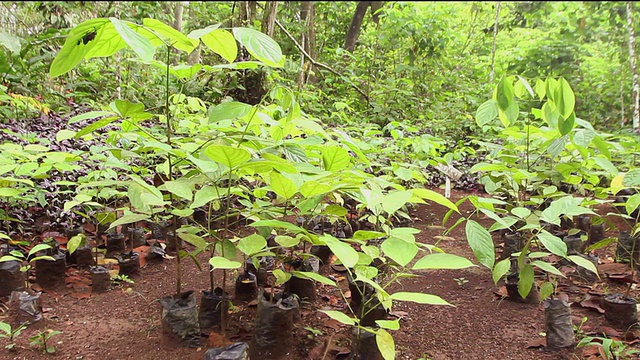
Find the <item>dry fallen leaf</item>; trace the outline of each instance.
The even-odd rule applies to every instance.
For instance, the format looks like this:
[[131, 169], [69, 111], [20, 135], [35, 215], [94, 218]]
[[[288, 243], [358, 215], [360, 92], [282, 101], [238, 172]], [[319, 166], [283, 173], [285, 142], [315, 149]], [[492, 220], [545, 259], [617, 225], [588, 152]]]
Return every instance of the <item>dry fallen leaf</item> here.
[[532, 341], [527, 344], [526, 348], [539, 348], [546, 347], [546, 338], [544, 337], [540, 338], [539, 338]]

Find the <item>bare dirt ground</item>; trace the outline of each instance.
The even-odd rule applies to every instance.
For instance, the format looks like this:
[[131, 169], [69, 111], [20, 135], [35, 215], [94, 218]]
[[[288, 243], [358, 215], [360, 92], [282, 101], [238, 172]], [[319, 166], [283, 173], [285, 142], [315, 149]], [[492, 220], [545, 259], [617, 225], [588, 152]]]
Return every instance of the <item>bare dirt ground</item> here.
[[[479, 266], [470, 269], [426, 271], [392, 286], [391, 291], [419, 291], [437, 295], [450, 302], [455, 307], [421, 305], [407, 302], [394, 304], [392, 318], [400, 317], [401, 329], [393, 332], [396, 343], [397, 359], [509, 359], [518, 360], [541, 359], [600, 359], [596, 347], [550, 352], [544, 348], [544, 313], [542, 305], [515, 302], [504, 297], [506, 293], [501, 285], [494, 286], [489, 269]], [[175, 260], [166, 260], [160, 263], [148, 263], [134, 279], [135, 283], [118, 286], [105, 293], [90, 294], [88, 272], [69, 267], [67, 277], [71, 279], [66, 288], [42, 293], [44, 320], [37, 328], [49, 328], [63, 332], [51, 339], [57, 351], [55, 355], [47, 355], [29, 346], [28, 337], [37, 331], [35, 326], [30, 327], [17, 339], [17, 351], [0, 350], [0, 359], [134, 359], [138, 360], [175, 359], [202, 359], [211, 339], [203, 337], [203, 346], [199, 348], [176, 348], [162, 339], [159, 298], [175, 292]], [[324, 315], [319, 309], [342, 309], [337, 290], [325, 286], [317, 286], [318, 299], [314, 304], [303, 303], [292, 337], [293, 345], [288, 359], [346, 359], [349, 347], [349, 329]], [[578, 329], [578, 336], [602, 334], [623, 337], [623, 332], [612, 329], [597, 306], [585, 307], [579, 305], [589, 295], [597, 301], [600, 295], [623, 288], [626, 284], [613, 282], [602, 269], [599, 281], [589, 283], [564, 279], [559, 290], [567, 293], [572, 304], [572, 317]], [[432, 244], [439, 240], [439, 246], [448, 252], [467, 257], [476, 263], [465, 239], [463, 225], [442, 238], [444, 228], [440, 226], [446, 209], [440, 206], [419, 206], [413, 213], [414, 226], [423, 231], [417, 237], [420, 242]], [[234, 341], [250, 341], [256, 307], [244, 302], [233, 302], [227, 336]], [[201, 290], [209, 289], [208, 272], [199, 270], [192, 261], [185, 261], [182, 289], [196, 291], [199, 299]], [[321, 273], [334, 276], [346, 288], [345, 274], [336, 273], [329, 265], [323, 265]], [[614, 220], [607, 230], [607, 236], [617, 236], [618, 230], [624, 230], [624, 224]], [[602, 267], [610, 263], [611, 248], [600, 251]], [[637, 334], [631, 331], [627, 336], [629, 346], [636, 346]], [[452, 200], [456, 201], [469, 193], [454, 191]], [[461, 206], [462, 215], [468, 215], [472, 208], [466, 203]], [[491, 220], [479, 217], [480, 224], [489, 225]], [[332, 344], [328, 352], [323, 346], [327, 341]], [[447, 225], [451, 225], [457, 218], [453, 216]], [[9, 318], [5, 311], [0, 320]], [[232, 284], [226, 288], [233, 295]], [[638, 292], [633, 290], [632, 295], [638, 299]], [[604, 206], [603, 213], [613, 210]], [[0, 345], [6, 344], [6, 339], [0, 339]], [[206, 265], [206, 257], [202, 256], [201, 261]], [[588, 320], [581, 325], [584, 316]]]

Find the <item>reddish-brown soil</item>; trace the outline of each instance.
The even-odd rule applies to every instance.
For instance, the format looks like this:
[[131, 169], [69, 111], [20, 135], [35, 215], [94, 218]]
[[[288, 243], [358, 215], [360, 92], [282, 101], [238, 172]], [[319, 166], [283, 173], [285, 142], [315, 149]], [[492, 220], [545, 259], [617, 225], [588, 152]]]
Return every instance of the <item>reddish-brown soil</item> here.
[[[506, 294], [501, 286], [494, 286], [488, 268], [480, 266], [463, 270], [424, 271], [391, 287], [390, 291], [418, 291], [437, 295], [450, 302], [455, 307], [421, 305], [407, 302], [394, 304], [393, 314], [401, 318], [401, 330], [392, 332], [397, 346], [397, 359], [516, 359], [598, 359], [596, 350], [569, 349], [558, 352], [547, 351], [544, 347], [544, 314], [542, 305], [519, 303], [499, 295]], [[63, 331], [51, 339], [58, 353], [51, 356], [29, 346], [28, 339], [37, 329], [29, 328], [19, 337], [17, 351], [0, 350], [0, 359], [154, 359], [203, 359], [209, 339], [204, 339], [202, 348], [176, 348], [162, 340], [159, 298], [175, 292], [175, 260], [166, 260], [161, 263], [146, 265], [135, 279], [135, 283], [113, 288], [109, 292], [88, 296], [77, 289], [66, 288], [57, 292], [46, 292], [42, 295], [45, 319], [39, 327]], [[325, 354], [323, 344], [330, 340], [332, 346], [324, 359], [335, 359], [338, 353], [349, 348], [349, 329], [328, 318], [319, 309], [342, 309], [344, 305], [335, 289], [318, 285], [318, 300], [313, 304], [303, 303], [293, 336], [294, 345], [288, 359], [322, 359]], [[589, 290], [597, 301], [598, 295], [623, 289], [624, 285], [607, 280], [605, 272], [601, 271], [601, 280], [589, 285], [576, 280], [573, 285], [570, 278], [561, 282], [560, 291], [569, 294], [574, 321], [578, 326], [585, 316], [588, 320], [580, 327], [577, 339], [585, 335], [602, 333], [603, 329], [610, 335], [615, 335], [599, 311], [579, 306]], [[423, 231], [417, 237], [422, 243], [437, 244], [446, 251], [475, 260], [466, 242], [463, 225], [443, 237], [444, 228], [440, 226], [446, 209], [440, 206], [419, 206], [414, 213], [414, 226]], [[256, 307], [235, 301], [229, 325], [229, 337], [235, 341], [250, 341]], [[209, 287], [208, 271], [199, 271], [192, 261], [185, 261], [182, 287], [186, 290], [196, 290], [198, 295]], [[337, 273], [325, 264], [320, 272], [341, 279], [340, 285], [346, 288], [345, 274]], [[460, 207], [464, 217], [470, 213], [471, 207], [466, 203]], [[469, 194], [454, 191], [452, 200], [457, 200]], [[611, 225], [606, 235], [617, 236], [618, 229]], [[490, 225], [491, 219], [477, 217], [482, 225]], [[601, 263], [611, 262], [601, 250]], [[619, 221], [613, 221], [620, 229], [625, 225]], [[452, 225], [456, 219], [454, 215], [447, 225]], [[6, 311], [1, 319], [7, 320], [9, 315]], [[230, 284], [227, 288], [232, 295], [234, 290]], [[638, 298], [638, 291], [632, 290], [632, 295]], [[206, 264], [204, 253], [199, 259]], [[603, 207], [604, 214], [612, 209]], [[6, 344], [6, 339], [0, 339], [0, 344]], [[307, 329], [318, 330], [315, 335]]]

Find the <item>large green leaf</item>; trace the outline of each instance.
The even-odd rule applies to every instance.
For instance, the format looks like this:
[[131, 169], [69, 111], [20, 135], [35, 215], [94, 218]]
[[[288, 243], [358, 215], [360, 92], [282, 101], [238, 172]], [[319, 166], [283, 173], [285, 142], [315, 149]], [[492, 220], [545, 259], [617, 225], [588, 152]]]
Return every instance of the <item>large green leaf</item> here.
[[638, 169], [633, 169], [629, 171], [625, 174], [624, 175], [622, 184], [626, 187], [635, 187], [640, 186], [640, 168], [636, 168]]
[[209, 110], [209, 121], [213, 123], [229, 119], [235, 119], [243, 117], [251, 113], [253, 106], [241, 102], [233, 101], [224, 102], [217, 105]]
[[432, 190], [421, 188], [416, 189], [412, 189], [413, 194], [423, 199], [431, 201], [435, 203], [446, 207], [459, 213], [458, 207], [452, 202], [444, 196]]
[[434, 269], [461, 269], [470, 267], [475, 266], [472, 262], [467, 259], [457, 255], [441, 253], [434, 253], [425, 256], [420, 259], [414, 264], [412, 268], [413, 270]]
[[180, 197], [189, 201], [193, 198], [193, 191], [195, 190], [195, 186], [191, 180], [186, 178], [181, 178], [172, 181], [168, 181], [163, 184], [164, 188], [170, 192]]
[[322, 153], [323, 163], [325, 170], [336, 172], [343, 169], [347, 168], [351, 160], [351, 158], [347, 150], [343, 148], [336, 146], [329, 146], [324, 149]]
[[75, 139], [78, 139], [85, 135], [89, 134], [96, 130], [106, 126], [119, 119], [119, 117], [117, 116], [110, 116], [96, 121], [86, 126], [75, 134]]
[[435, 295], [421, 293], [411, 292], [397, 292], [390, 295], [391, 299], [398, 301], [406, 301], [413, 302], [421, 304], [436, 305], [443, 305], [454, 306], [440, 297]]
[[592, 272], [598, 276], [599, 279], [599, 277], [598, 270], [595, 264], [589, 260], [577, 255], [568, 255], [570, 256], [566, 257], [574, 263]]
[[140, 221], [147, 220], [151, 217], [150, 216], [146, 214], [129, 213], [125, 213], [125, 215], [124, 215], [115, 221], [110, 224], [109, 230], [121, 225], [133, 223]]
[[[181, 51], [189, 53], [193, 51], [198, 44], [197, 40], [190, 39], [188, 37], [172, 27], [156, 19], [148, 18], [144, 18], [143, 23], [144, 29], [150, 30], [154, 35], [158, 37], [165, 43]], [[153, 42], [153, 39], [148, 37], [147, 38]], [[143, 36], [144, 33], [140, 32]]]
[[178, 232], [177, 235], [184, 241], [196, 247], [197, 250], [202, 250], [208, 246], [207, 242], [202, 237], [195, 234], [188, 233], [184, 232]]
[[561, 116], [565, 118], [569, 118], [574, 111], [575, 105], [575, 97], [574, 93], [566, 79], [560, 78], [558, 81], [553, 93], [553, 100]]
[[320, 240], [325, 242], [326, 244], [346, 268], [353, 268], [357, 263], [359, 259], [358, 252], [349, 244], [345, 242], [341, 241], [337, 239], [332, 236], [325, 235], [320, 237]]
[[381, 244], [381, 248], [385, 255], [403, 267], [413, 260], [418, 251], [418, 247], [414, 243], [410, 243], [394, 237], [390, 237]]
[[326, 277], [319, 274], [313, 272], [309, 272], [293, 271], [292, 274], [297, 277], [304, 279], [310, 279], [324, 284], [327, 285], [336, 287], [337, 285], [334, 281]]
[[20, 38], [16, 36], [6, 32], [0, 32], [0, 45], [1, 45], [7, 48], [12, 54], [17, 55], [20, 53], [21, 47]]
[[383, 209], [387, 214], [392, 215], [396, 213], [399, 209], [406, 205], [406, 204], [413, 196], [413, 192], [409, 190], [403, 191], [393, 191], [383, 196], [381, 200], [381, 204]]
[[510, 269], [511, 263], [511, 259], [507, 258], [502, 260], [495, 264], [495, 266], [492, 271], [492, 277], [494, 284], [498, 285], [497, 284], [504, 276]]
[[276, 67], [283, 67], [284, 58], [280, 46], [270, 37], [263, 33], [253, 29], [247, 28], [233, 28], [233, 34], [237, 41], [245, 47], [250, 54], [260, 61], [269, 66]]
[[262, 220], [251, 223], [250, 226], [255, 227], [267, 227], [282, 228], [296, 232], [296, 233], [305, 232], [305, 229], [295, 225], [288, 222], [277, 220]]
[[529, 264], [525, 264], [520, 270], [518, 284], [517, 283], [518, 288], [518, 292], [522, 298], [526, 298], [530, 292], [534, 283], [534, 272], [533, 267]]
[[561, 135], [565, 135], [572, 131], [574, 127], [575, 123], [575, 113], [571, 113], [566, 119], [563, 117], [559, 117], [558, 120], [558, 130], [560, 131]]
[[475, 120], [477, 124], [481, 127], [489, 123], [493, 120], [498, 116], [498, 104], [496, 100], [490, 99], [479, 106], [476, 112]]
[[338, 311], [332, 310], [319, 310], [329, 316], [331, 318], [343, 324], [352, 326], [356, 324], [355, 323], [354, 319], [343, 313]]
[[293, 181], [279, 173], [275, 171], [272, 171], [269, 177], [269, 184], [273, 191], [278, 195], [286, 199], [290, 199], [296, 194], [298, 189]]
[[503, 77], [498, 84], [496, 88], [496, 98], [499, 110], [506, 111], [515, 102], [514, 95], [514, 91], [511, 77]]
[[209, 261], [209, 263], [212, 267], [212, 269], [237, 269], [241, 267], [243, 266], [240, 262], [234, 261], [229, 260], [223, 257], [217, 256], [213, 256]]
[[536, 266], [543, 270], [547, 272], [558, 276], [565, 277], [565, 275], [559, 270], [553, 266], [553, 264], [543, 261], [539, 260], [531, 261], [531, 265]]
[[266, 239], [262, 236], [258, 234], [252, 234], [243, 238], [238, 242], [237, 247], [242, 253], [249, 256], [257, 253], [261, 251], [265, 248], [267, 244]]
[[561, 239], [546, 231], [547, 230], [543, 230], [537, 234], [537, 237], [546, 249], [552, 253], [566, 258], [567, 252], [567, 247], [565, 242]]
[[223, 145], [211, 145], [204, 150], [205, 155], [206, 155], [213, 160], [226, 166], [230, 168], [233, 168], [242, 164], [246, 162], [251, 158], [251, 154], [247, 150], [239, 148]]
[[587, 147], [595, 137], [597, 135], [596, 134], [594, 130], [586, 129], [579, 129], [581, 130], [577, 130], [574, 136], [573, 140], [574, 144], [579, 145], [577, 146]]
[[383, 357], [384, 360], [391, 360], [395, 359], [395, 353], [396, 355], [395, 347], [395, 343], [393, 338], [391, 334], [383, 329], [376, 329], [376, 344], [380, 353]]
[[[125, 46], [125, 44], [117, 33], [108, 19], [104, 18], [86, 20], [71, 30], [63, 46], [54, 59], [50, 67], [49, 73], [52, 78], [66, 73], [72, 69], [88, 55], [91, 49], [97, 45], [102, 50], [104, 55], [96, 55], [99, 56], [109, 56]], [[105, 28], [110, 27], [117, 37], [117, 41], [111, 41], [111, 36], [105, 35]]]
[[495, 250], [493, 241], [491, 235], [487, 230], [474, 220], [468, 220], [466, 224], [465, 229], [467, 240], [475, 255], [479, 262], [492, 270], [495, 260]]
[[138, 26], [138, 25], [112, 17], [109, 18], [109, 19], [118, 33], [119, 33], [121, 37], [132, 50], [144, 61], [149, 61], [153, 60], [155, 53], [155, 47], [147, 38], [139, 34], [130, 27], [134, 26]]
[[229, 31], [222, 29], [216, 29], [204, 35], [200, 39], [208, 48], [219, 55], [224, 59], [231, 63], [236, 59], [238, 51], [237, 43], [233, 35]]

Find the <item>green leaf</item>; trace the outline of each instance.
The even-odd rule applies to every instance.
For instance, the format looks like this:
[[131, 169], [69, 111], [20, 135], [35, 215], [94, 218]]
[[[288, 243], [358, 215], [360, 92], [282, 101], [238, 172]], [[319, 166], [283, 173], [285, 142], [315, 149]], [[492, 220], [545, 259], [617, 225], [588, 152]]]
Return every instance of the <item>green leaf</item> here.
[[525, 264], [520, 270], [518, 284], [518, 292], [522, 298], [526, 298], [531, 290], [534, 283], [534, 272], [533, 267], [529, 264]]
[[373, 239], [377, 239], [382, 237], [385, 236], [385, 233], [374, 231], [360, 230], [358, 230], [354, 233], [353, 238], [355, 240], [364, 240], [364, 241]]
[[7, 188], [0, 188], [0, 197], [15, 197], [19, 195], [26, 190], [23, 189]]
[[557, 127], [560, 115], [556, 108], [555, 104], [549, 100], [543, 105], [541, 110], [542, 112], [542, 117], [549, 126], [553, 128]]
[[625, 203], [625, 209], [627, 213], [628, 214], [632, 214], [640, 205], [640, 194], [634, 194], [627, 199]]
[[[113, 29], [113, 26], [108, 19], [101, 18], [87, 20], [81, 23], [71, 30], [63, 46], [54, 59], [50, 66], [49, 75], [53, 78], [66, 73], [72, 69], [85, 58], [96, 44], [100, 43], [100, 47], [108, 47], [112, 54], [123, 47], [125, 44], [120, 37], [115, 42], [107, 40], [105, 33], [106, 23]], [[94, 38], [88, 42], [87, 34], [93, 34]]]
[[194, 50], [198, 43], [196, 40], [189, 39], [188, 37], [172, 27], [156, 19], [150, 18], [144, 18], [142, 22], [145, 29], [151, 31], [165, 43], [181, 51], [189, 53]]
[[531, 213], [531, 212], [528, 208], [520, 207], [516, 207], [512, 209], [511, 208], [511, 213], [516, 216], [522, 219], [524, 219], [528, 217]]
[[553, 235], [545, 230], [543, 230], [536, 235], [540, 241], [544, 246], [550, 252], [559, 256], [566, 257], [567, 253], [567, 247], [565, 242], [560, 238]]
[[146, 214], [128, 213], [127, 213], [115, 221], [110, 224], [109, 230], [121, 225], [128, 224], [150, 219], [150, 216]]
[[30, 257], [35, 254], [41, 251], [47, 250], [51, 249], [51, 246], [47, 244], [38, 244], [33, 247], [30, 250], [28, 254], [28, 257]]
[[394, 339], [386, 330], [382, 329], [376, 329], [376, 342], [378, 349], [385, 360], [391, 360], [395, 359], [395, 353], [396, 355]]
[[412, 268], [413, 270], [434, 269], [461, 269], [475, 266], [472, 262], [467, 259], [457, 255], [441, 253], [435, 253], [424, 256], [420, 259], [414, 264]]
[[573, 113], [566, 119], [562, 117], [558, 118], [558, 130], [560, 131], [561, 135], [565, 135], [572, 131], [573, 128], [575, 124], [575, 113]]
[[276, 194], [288, 200], [294, 196], [297, 192], [297, 188], [293, 181], [279, 173], [273, 170], [270, 174], [270, 181], [269, 185]]
[[305, 279], [310, 279], [324, 284], [327, 285], [336, 287], [337, 285], [334, 281], [326, 277], [319, 274], [313, 272], [309, 272], [293, 271], [292, 274], [297, 277]]
[[153, 60], [155, 53], [155, 48], [149, 40], [143, 36], [135, 32], [130, 26], [138, 26], [138, 25], [112, 17], [109, 18], [109, 19], [118, 33], [119, 33], [122, 38], [137, 55], [144, 61], [149, 61]]
[[276, 67], [282, 67], [284, 59], [280, 46], [272, 38], [261, 32], [250, 28], [232, 28], [233, 34], [237, 41], [245, 47], [250, 54], [260, 61], [269, 66]]
[[246, 150], [229, 146], [221, 145], [211, 145], [204, 150], [205, 155], [206, 155], [213, 160], [226, 166], [230, 168], [233, 168], [242, 164], [246, 162], [251, 158], [251, 154]]
[[209, 110], [209, 122], [214, 123], [224, 120], [231, 119], [238, 119], [250, 114], [254, 108], [253, 106], [243, 103], [235, 101], [227, 101], [219, 104]]
[[275, 281], [274, 285], [276, 286], [281, 285], [287, 282], [291, 278], [292, 274], [288, 272], [284, 272], [283, 270], [279, 269], [275, 269], [272, 273], [275, 278], [276, 278]]
[[204, 186], [196, 192], [194, 198], [193, 202], [190, 206], [190, 208], [194, 209], [205, 205], [214, 200], [219, 198], [220, 194], [216, 191], [216, 187], [212, 186]]
[[233, 34], [226, 30], [222, 29], [216, 29], [200, 37], [200, 39], [207, 47], [230, 63], [234, 62], [237, 56], [238, 50], [237, 44]]
[[638, 169], [633, 169], [624, 174], [623, 183], [622, 181], [623, 186], [628, 187], [636, 187], [640, 186], [640, 168], [636, 168]]
[[574, 263], [592, 272], [598, 276], [600, 279], [599, 275], [598, 270], [595, 264], [589, 260], [577, 255], [570, 255], [566, 257]]
[[297, 233], [306, 233], [305, 229], [295, 225], [288, 222], [277, 220], [262, 220], [251, 223], [250, 226], [255, 227], [269, 227], [282, 228], [293, 231]]
[[409, 190], [403, 191], [394, 191], [387, 194], [383, 196], [381, 204], [383, 209], [387, 214], [392, 215], [396, 213], [399, 209], [406, 205], [406, 204], [413, 196], [413, 192]]
[[318, 195], [324, 194], [329, 192], [333, 189], [328, 185], [318, 181], [313, 180], [304, 183], [300, 188], [300, 192], [305, 198], [309, 198]]
[[346, 216], [348, 212], [348, 210], [342, 206], [341, 206], [337, 204], [331, 204], [324, 209], [323, 213], [330, 215], [341, 217]]
[[499, 282], [510, 269], [511, 264], [511, 260], [508, 258], [502, 260], [495, 264], [495, 266], [492, 271], [492, 277], [494, 282], [497, 286], [498, 280]]
[[574, 93], [566, 79], [560, 78], [557, 83], [557, 85], [554, 90], [553, 96], [553, 100], [561, 116], [565, 118], [569, 118], [574, 111], [575, 105], [575, 97]]
[[343, 324], [352, 326], [356, 324], [355, 323], [354, 319], [341, 312], [333, 310], [319, 310], [329, 316], [331, 318]]
[[377, 320], [375, 321], [376, 323], [380, 328], [392, 330], [399, 330], [400, 328], [399, 319], [394, 319], [396, 320]]
[[514, 91], [512, 82], [510, 77], [503, 77], [498, 84], [496, 88], [496, 98], [499, 109], [503, 111], [507, 111], [514, 101]]
[[544, 261], [536, 260], [531, 262], [531, 265], [536, 266], [545, 271], [549, 273], [563, 277], [565, 277], [565, 276], [561, 271], [556, 268], [550, 263]]
[[274, 241], [283, 247], [286, 248], [294, 247], [300, 243], [300, 239], [296, 237], [296, 238], [290, 236], [284, 235], [279, 235], [275, 237]]
[[420, 188], [418, 189], [412, 189], [413, 194], [423, 199], [431, 201], [435, 203], [446, 207], [459, 213], [458, 207], [452, 202], [444, 196], [432, 190]]
[[323, 163], [325, 169], [329, 171], [336, 172], [344, 169], [348, 167], [350, 163], [351, 158], [347, 150], [337, 146], [329, 146], [324, 149], [322, 153]]
[[330, 249], [336, 256], [345, 267], [349, 268], [353, 268], [357, 263], [359, 259], [358, 252], [349, 244], [344, 242], [337, 239], [332, 236], [325, 235], [320, 237], [320, 240], [325, 242]]
[[454, 306], [440, 297], [435, 295], [421, 293], [411, 292], [397, 292], [390, 295], [391, 299], [398, 301], [406, 301], [413, 302], [421, 304], [436, 305], [443, 305]]
[[177, 232], [177, 235], [184, 241], [196, 247], [197, 250], [201, 250], [207, 247], [207, 242], [200, 236], [194, 234], [183, 232]]
[[69, 130], [65, 129], [62, 129], [56, 133], [56, 141], [59, 142], [70, 139], [74, 138], [75, 134], [76, 136], [76, 131]]
[[243, 266], [240, 262], [234, 261], [229, 260], [223, 257], [217, 256], [213, 256], [209, 261], [209, 263], [212, 267], [212, 269], [237, 269], [241, 267]]
[[545, 282], [540, 286], [539, 293], [540, 297], [540, 301], [542, 301], [546, 299], [554, 293], [554, 287], [552, 283], [550, 282]]
[[96, 121], [89, 125], [88, 125], [79, 131], [75, 134], [75, 139], [78, 139], [85, 135], [92, 133], [93, 131], [101, 128], [106, 126], [119, 119], [119, 117], [117, 116], [110, 116]]
[[553, 140], [547, 149], [547, 153], [553, 158], [557, 157], [565, 148], [568, 140], [568, 138], [566, 135], [560, 137]]
[[21, 47], [20, 38], [16, 36], [6, 32], [0, 32], [0, 45], [1, 45], [7, 48], [13, 55], [17, 55], [20, 53]]
[[475, 119], [477, 124], [481, 127], [489, 123], [493, 120], [498, 116], [498, 104], [496, 100], [490, 99], [479, 106], [476, 112]]
[[81, 233], [79, 234], [74, 236], [69, 239], [67, 243], [67, 248], [70, 254], [73, 254], [76, 250], [79, 247], [86, 241], [86, 237], [85, 234]]
[[469, 220], [466, 224], [465, 229], [467, 240], [475, 255], [479, 262], [492, 270], [495, 260], [495, 250], [492, 238], [489, 232], [477, 222], [473, 220]]
[[390, 237], [381, 244], [381, 248], [385, 255], [403, 267], [413, 260], [418, 251], [417, 245], [402, 240], [394, 237]]
[[238, 242], [237, 247], [241, 252], [249, 256], [258, 253], [266, 247], [267, 243], [266, 239], [262, 236], [258, 234], [252, 234], [243, 238]]
[[590, 144], [593, 139], [595, 138], [596, 134], [594, 130], [584, 129], [580, 129], [576, 131], [576, 132], [573, 139], [573, 143], [579, 146], [586, 147]]
[[174, 194], [186, 200], [191, 201], [193, 197], [193, 191], [195, 190], [195, 186], [191, 180], [187, 178], [178, 178], [180, 179], [170, 181], [166, 181], [163, 185], [165, 189]]

